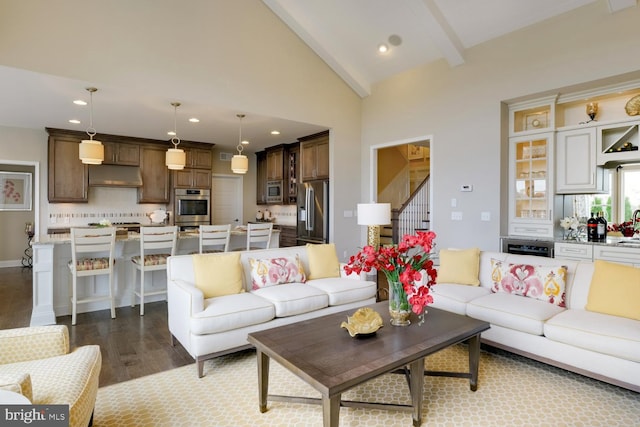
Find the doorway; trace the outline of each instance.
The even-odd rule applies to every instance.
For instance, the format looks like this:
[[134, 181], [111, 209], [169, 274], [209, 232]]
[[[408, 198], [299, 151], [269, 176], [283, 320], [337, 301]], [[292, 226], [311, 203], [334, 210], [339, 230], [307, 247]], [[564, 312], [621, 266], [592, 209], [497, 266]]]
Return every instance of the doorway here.
[[212, 224], [230, 224], [234, 227], [242, 224], [243, 200], [242, 190], [243, 186], [243, 177], [236, 175], [216, 175], [214, 174], [212, 178], [212, 201], [211, 220]]

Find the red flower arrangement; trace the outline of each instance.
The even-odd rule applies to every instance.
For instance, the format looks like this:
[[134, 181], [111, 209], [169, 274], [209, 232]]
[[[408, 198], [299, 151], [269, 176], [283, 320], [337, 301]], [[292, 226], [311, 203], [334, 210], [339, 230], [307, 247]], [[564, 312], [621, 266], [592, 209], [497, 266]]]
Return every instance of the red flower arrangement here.
[[[384, 273], [391, 287], [393, 283], [401, 283], [405, 295], [404, 299], [407, 310], [410, 305], [413, 312], [419, 315], [424, 311], [425, 307], [433, 302], [433, 297], [430, 292], [431, 287], [435, 284], [437, 273], [430, 258], [430, 252], [433, 246], [436, 235], [433, 231], [423, 232], [419, 231], [414, 235], [404, 235], [399, 244], [382, 246], [377, 250], [371, 246], [366, 246], [355, 255], [350, 257], [348, 264], [344, 267], [346, 274], [368, 272], [375, 269]], [[427, 277], [426, 281], [422, 279], [423, 269]]]
[[607, 230], [611, 232], [620, 232], [623, 236], [628, 237], [632, 237], [637, 231], [634, 230], [633, 220], [628, 220], [630, 221], [623, 222], [619, 224], [608, 224]]

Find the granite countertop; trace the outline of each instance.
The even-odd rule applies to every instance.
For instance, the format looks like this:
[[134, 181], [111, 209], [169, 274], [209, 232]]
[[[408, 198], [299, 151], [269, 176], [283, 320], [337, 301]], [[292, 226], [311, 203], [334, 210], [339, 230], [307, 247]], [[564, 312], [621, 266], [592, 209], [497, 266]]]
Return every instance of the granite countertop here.
[[545, 242], [562, 243], [573, 244], [588, 245], [609, 246], [633, 248], [640, 248], [640, 238], [631, 238], [619, 236], [608, 236], [605, 241], [590, 242], [585, 240], [568, 240], [560, 238], [541, 238], [517, 236], [500, 236], [504, 239], [521, 240], [536, 242]]
[[[33, 243], [46, 244], [62, 244], [71, 242], [71, 238], [70, 233], [61, 233], [57, 234], [52, 234], [37, 236], [34, 238]], [[126, 242], [129, 241], [139, 241], [140, 237], [140, 233], [131, 231], [124, 234], [116, 234], [116, 241]], [[195, 231], [180, 231], [178, 234], [178, 239], [191, 239], [198, 238], [199, 233], [196, 229]], [[231, 236], [246, 236], [246, 229], [231, 229]], [[272, 233], [279, 233], [279, 230], [274, 229]]]

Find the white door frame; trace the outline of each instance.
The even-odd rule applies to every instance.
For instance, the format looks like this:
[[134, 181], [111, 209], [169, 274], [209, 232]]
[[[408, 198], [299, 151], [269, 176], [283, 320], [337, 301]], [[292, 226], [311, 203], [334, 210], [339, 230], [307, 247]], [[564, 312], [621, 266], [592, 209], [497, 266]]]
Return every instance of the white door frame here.
[[[434, 140], [433, 135], [424, 135], [398, 140], [392, 141], [370, 146], [370, 151], [369, 155], [370, 163], [369, 167], [370, 175], [369, 181], [371, 184], [370, 188], [369, 201], [372, 202], [377, 202], [377, 182], [378, 170], [377, 153], [379, 149], [408, 144], [413, 144], [418, 142], [429, 141], [430, 153], [429, 165], [430, 169], [430, 175], [433, 175], [433, 167], [435, 163], [433, 160], [433, 149]], [[433, 206], [433, 180], [429, 179], [429, 206]], [[435, 225], [433, 221], [434, 216], [432, 211], [430, 217], [432, 230]]]

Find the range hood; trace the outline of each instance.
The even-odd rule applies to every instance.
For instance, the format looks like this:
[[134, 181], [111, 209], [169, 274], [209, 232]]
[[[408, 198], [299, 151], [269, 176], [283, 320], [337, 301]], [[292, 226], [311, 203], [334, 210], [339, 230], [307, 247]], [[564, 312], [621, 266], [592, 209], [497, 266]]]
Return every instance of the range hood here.
[[89, 186], [116, 187], [141, 187], [143, 183], [140, 168], [136, 166], [104, 165], [89, 165]]

